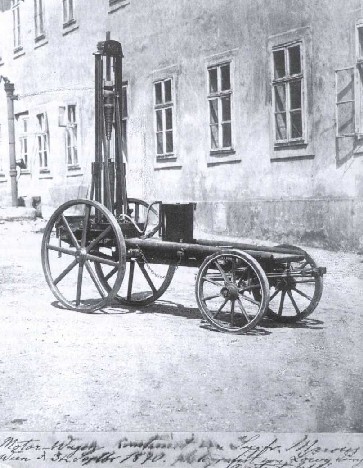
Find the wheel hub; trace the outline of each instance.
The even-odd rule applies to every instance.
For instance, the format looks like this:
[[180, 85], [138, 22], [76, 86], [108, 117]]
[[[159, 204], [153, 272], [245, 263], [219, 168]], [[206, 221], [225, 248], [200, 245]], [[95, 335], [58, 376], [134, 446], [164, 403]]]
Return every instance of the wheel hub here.
[[221, 294], [224, 298], [232, 300], [237, 300], [239, 296], [239, 294], [238, 289], [236, 285], [232, 283], [228, 283], [230, 284], [226, 284], [221, 290]]
[[84, 264], [86, 260], [87, 256], [87, 252], [85, 248], [82, 248], [78, 249], [75, 256], [77, 261], [82, 264]]
[[288, 277], [279, 280], [277, 286], [279, 290], [287, 292], [288, 291], [290, 291], [294, 289], [296, 284], [296, 280], [292, 277]]

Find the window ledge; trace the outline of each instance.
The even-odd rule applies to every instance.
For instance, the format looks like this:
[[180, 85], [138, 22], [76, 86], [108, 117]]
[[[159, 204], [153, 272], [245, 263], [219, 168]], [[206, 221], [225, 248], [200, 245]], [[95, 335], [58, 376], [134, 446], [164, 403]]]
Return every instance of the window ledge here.
[[73, 19], [63, 24], [63, 36], [64, 36], [78, 29], [80, 27], [75, 19]]
[[0, 183], [7, 182], [7, 178], [5, 173], [4, 172], [0, 172]]
[[236, 151], [232, 148], [228, 148], [230, 149], [226, 149], [210, 150], [207, 162], [207, 166], [213, 166], [223, 164], [233, 163], [237, 163], [241, 161], [240, 157], [236, 156]]
[[35, 40], [35, 44], [34, 49], [36, 49], [41, 47], [49, 43], [48, 42], [48, 41], [44, 35], [37, 38]]
[[35, 42], [37, 42], [35, 43], [40, 42], [44, 40], [46, 36], [45, 37], [45, 33], [43, 33], [39, 34], [39, 35], [35, 37]]
[[13, 59], [16, 59], [24, 55], [25, 55], [25, 51], [24, 51], [22, 46], [18, 47], [14, 49], [14, 54]]
[[3, 66], [4, 65], [4, 61], [0, 58], [0, 66]]
[[29, 169], [21, 169], [20, 174], [23, 175], [31, 175], [31, 173]]
[[111, 4], [110, 2], [108, 14], [111, 14], [130, 4], [130, 0], [120, 0]]
[[72, 165], [68, 166], [67, 167], [67, 172], [66, 176], [69, 177], [75, 177], [82, 176], [83, 174], [81, 171], [81, 167], [78, 165]]
[[175, 154], [171, 155], [157, 155], [156, 158], [154, 165], [154, 170], [169, 169], [175, 168], [178, 169], [182, 168], [182, 165]]
[[274, 144], [274, 150], [277, 151], [285, 149], [304, 148], [308, 147], [308, 143], [303, 140], [294, 140], [296, 141], [280, 142], [282, 143], [276, 142]]
[[50, 174], [50, 170], [48, 169], [40, 169], [39, 174], [39, 179], [51, 179], [54, 177]]
[[270, 159], [270, 162], [282, 162], [291, 161], [306, 160], [310, 160], [315, 158], [315, 155], [313, 154], [303, 154], [301, 155], [292, 155], [279, 157], [273, 158]]
[[210, 156], [215, 157], [230, 155], [232, 155], [236, 153], [234, 149], [233, 148], [229, 148], [227, 149], [223, 149], [211, 150], [210, 152]]

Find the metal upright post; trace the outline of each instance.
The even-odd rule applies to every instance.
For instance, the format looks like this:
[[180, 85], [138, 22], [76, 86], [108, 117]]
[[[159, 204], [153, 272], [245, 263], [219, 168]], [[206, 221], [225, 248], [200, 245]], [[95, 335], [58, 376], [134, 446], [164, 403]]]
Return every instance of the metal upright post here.
[[6, 93], [7, 99], [8, 124], [9, 146], [10, 175], [11, 187], [12, 206], [17, 207], [18, 205], [18, 194], [16, 162], [15, 143], [15, 137], [14, 114], [14, 103], [13, 101], [18, 98], [14, 94], [14, 84], [8, 81], [5, 81], [4, 88]]

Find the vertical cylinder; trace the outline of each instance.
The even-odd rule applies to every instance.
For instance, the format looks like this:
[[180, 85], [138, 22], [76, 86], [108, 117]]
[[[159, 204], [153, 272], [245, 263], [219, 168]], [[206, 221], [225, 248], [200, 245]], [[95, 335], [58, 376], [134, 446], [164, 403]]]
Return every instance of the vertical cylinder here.
[[14, 84], [9, 82], [5, 82], [4, 87], [6, 93], [7, 99], [8, 124], [9, 146], [10, 177], [11, 185], [11, 192], [12, 206], [14, 207], [18, 206], [18, 193], [16, 163], [15, 140], [14, 110]]

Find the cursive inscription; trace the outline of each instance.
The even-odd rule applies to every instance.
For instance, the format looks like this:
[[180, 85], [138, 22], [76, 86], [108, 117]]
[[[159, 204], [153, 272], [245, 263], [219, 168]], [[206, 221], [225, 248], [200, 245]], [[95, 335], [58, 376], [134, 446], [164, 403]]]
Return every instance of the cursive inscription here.
[[316, 434], [312, 435], [282, 434], [198, 433], [111, 433], [60, 434], [38, 433], [36, 438], [31, 438], [19, 433], [0, 437], [0, 467], [49, 467], [55, 465], [61, 467], [66, 466], [93, 467], [101, 465], [108, 466], [141, 467], [195, 467], [206, 468], [210, 467], [231, 468], [363, 468], [363, 456], [360, 444], [360, 436], [356, 434]]

